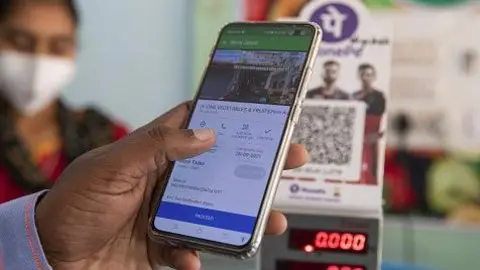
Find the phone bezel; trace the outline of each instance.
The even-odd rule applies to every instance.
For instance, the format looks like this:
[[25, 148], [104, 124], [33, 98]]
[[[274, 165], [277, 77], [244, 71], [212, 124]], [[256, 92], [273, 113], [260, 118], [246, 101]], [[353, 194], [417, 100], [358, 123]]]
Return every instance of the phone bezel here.
[[239, 258], [249, 258], [255, 254], [262, 239], [268, 217], [266, 212], [270, 210], [285, 160], [293, 129], [295, 117], [299, 115], [302, 103], [306, 93], [306, 80], [311, 74], [312, 67], [317, 54], [321, 38], [321, 29], [317, 24], [308, 22], [233, 22], [225, 25], [220, 30], [204, 71], [201, 82], [197, 89], [189, 116], [185, 126], [188, 126], [190, 122], [200, 96], [201, 89], [205, 81], [208, 68], [212, 63], [213, 57], [213, 53], [218, 46], [223, 32], [232, 26], [239, 27], [243, 25], [247, 27], [258, 26], [278, 27], [299, 26], [311, 27], [313, 31], [313, 35], [301, 75], [301, 80], [292, 105], [290, 106], [288, 115], [279, 145], [268, 181], [260, 206], [257, 216], [255, 226], [248, 242], [241, 246], [208, 240], [160, 230], [156, 228], [154, 224], [156, 215], [165, 191], [174, 166], [175, 162], [170, 163], [165, 176], [165, 180], [161, 187], [161, 191], [155, 201], [155, 206], [150, 214], [149, 222], [148, 235], [152, 240], [177, 247], [192, 248], [197, 250], [216, 253]]

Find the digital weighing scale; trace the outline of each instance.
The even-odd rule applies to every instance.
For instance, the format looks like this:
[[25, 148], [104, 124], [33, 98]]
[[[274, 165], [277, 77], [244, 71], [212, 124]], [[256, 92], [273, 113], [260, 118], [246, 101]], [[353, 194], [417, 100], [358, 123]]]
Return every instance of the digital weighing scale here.
[[350, 217], [335, 215], [286, 213], [290, 228], [281, 236], [265, 237], [260, 255], [260, 265], [259, 269], [264, 270], [379, 270], [381, 241], [381, 218], [368, 218]]

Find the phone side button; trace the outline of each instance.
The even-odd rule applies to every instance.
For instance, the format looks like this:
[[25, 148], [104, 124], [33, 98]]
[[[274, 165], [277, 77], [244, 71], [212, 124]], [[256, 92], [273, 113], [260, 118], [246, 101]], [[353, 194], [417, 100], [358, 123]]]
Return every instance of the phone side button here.
[[313, 68], [307, 67], [304, 83], [304, 85], [302, 91], [302, 96], [301, 94], [300, 99], [303, 103], [303, 101], [306, 97], [307, 91], [308, 93], [308, 88], [307, 88], [310, 82], [311, 76], [313, 72], [312, 69]]
[[311, 67], [307, 67], [307, 72], [305, 77], [306, 79], [307, 84], [310, 80], [311, 78], [311, 76], [313, 73], [313, 68]]
[[295, 106], [293, 114], [293, 118], [292, 119], [295, 124], [297, 124], [298, 121], [301, 113], [301, 106]]

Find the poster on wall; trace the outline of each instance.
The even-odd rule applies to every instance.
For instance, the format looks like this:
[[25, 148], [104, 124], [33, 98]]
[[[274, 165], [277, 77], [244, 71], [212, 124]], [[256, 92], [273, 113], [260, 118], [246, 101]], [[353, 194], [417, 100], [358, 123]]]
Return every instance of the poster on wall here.
[[[476, 146], [480, 132], [479, 112], [476, 105], [472, 104], [476, 99], [475, 82], [480, 77], [476, 71], [480, 57], [480, 44], [472, 31], [480, 26], [478, 9], [472, 8], [480, 6], [478, 1], [416, 1], [412, 0], [376, 1], [359, 1], [366, 5], [377, 22], [384, 21], [392, 23], [395, 35], [392, 44], [392, 64], [390, 97], [387, 108], [389, 114], [384, 173], [384, 210], [391, 214], [444, 217], [450, 220], [469, 223], [472, 218], [480, 219], [480, 150]], [[251, 20], [265, 20], [300, 16], [301, 11], [311, 0], [290, 0], [246, 1], [245, 18]], [[334, 194], [339, 192], [337, 186], [329, 186], [328, 190], [311, 188], [304, 190], [325, 194]], [[404, 125], [408, 129], [404, 136], [399, 136], [398, 125]], [[388, 7], [383, 9], [374, 9], [379, 6]], [[313, 183], [304, 183], [313, 188]], [[293, 186], [294, 192], [300, 188]]]
[[291, 20], [314, 21], [323, 27], [323, 40], [307, 91], [302, 113], [296, 127], [293, 138], [293, 142], [305, 144], [310, 153], [311, 159], [309, 163], [301, 168], [285, 172], [277, 193], [276, 205], [280, 207], [300, 206], [305, 207], [369, 211], [379, 212], [382, 206], [383, 161], [385, 145], [386, 112], [390, 78], [392, 33], [390, 28], [375, 23], [369, 12], [362, 3], [345, 0], [339, 1], [318, 0], [310, 2], [302, 8], [298, 17], [284, 17], [277, 20]]
[[[245, 0], [246, 6], [246, 19], [255, 21], [258, 20], [274, 20], [285, 17], [294, 17], [298, 16], [303, 7], [313, 0]], [[426, 8], [454, 8], [464, 6], [473, 6], [477, 7], [480, 5], [474, 0], [351, 0], [360, 2], [369, 8], [374, 9], [387, 9], [400, 10]]]
[[[450, 9], [424, 9], [411, 12], [376, 13], [376, 18], [392, 22], [394, 26], [395, 38], [393, 44], [392, 75], [389, 112], [388, 152], [386, 156], [384, 193], [386, 194], [386, 210], [391, 213], [406, 214], [441, 217], [458, 221], [458, 213], [468, 209], [478, 209], [476, 216], [480, 217], [480, 208], [478, 203], [480, 196], [480, 176], [479, 171], [480, 143], [477, 136], [479, 124], [475, 102], [480, 96], [476, 90], [480, 78], [477, 66], [477, 57], [480, 47], [480, 41], [472, 31], [480, 26], [479, 15], [472, 10], [454, 8]], [[408, 118], [408, 130], [401, 134], [394, 130], [400, 116]], [[468, 222], [466, 217], [462, 222]]]
[[[448, 77], [446, 71], [449, 59], [446, 53], [449, 47], [446, 37], [451, 35], [457, 18], [456, 13], [427, 10], [414, 12], [389, 12], [385, 13], [377, 12], [374, 17], [380, 22], [388, 22], [392, 23], [395, 35], [393, 43], [391, 89], [390, 95], [391, 99], [391, 106], [389, 106], [389, 126], [393, 132], [388, 132], [388, 145], [394, 148], [405, 147], [409, 149], [438, 149], [444, 147], [446, 130], [445, 119], [446, 115], [445, 98], [442, 93], [448, 92]], [[406, 117], [410, 125], [405, 138], [399, 138], [406, 135], [397, 131], [395, 126], [399, 117]]]
[[456, 149], [464, 151], [480, 153], [480, 112], [478, 109], [478, 100], [480, 100], [480, 36], [475, 33], [475, 29], [480, 28], [480, 16], [469, 13], [462, 13], [462, 19], [458, 19], [452, 28], [456, 38], [450, 38], [445, 41], [448, 45], [447, 60], [445, 71], [445, 76], [448, 80], [448, 85], [446, 90], [443, 94], [445, 105], [449, 110], [449, 135], [447, 139], [447, 146], [451, 149]]

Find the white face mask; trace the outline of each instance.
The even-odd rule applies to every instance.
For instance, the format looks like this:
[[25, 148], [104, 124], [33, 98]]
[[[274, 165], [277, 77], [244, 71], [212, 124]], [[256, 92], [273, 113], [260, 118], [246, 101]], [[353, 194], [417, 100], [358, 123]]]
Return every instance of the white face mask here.
[[76, 70], [74, 62], [67, 59], [44, 56], [30, 56], [25, 54], [9, 52], [2, 52], [0, 55], [0, 94], [13, 106], [21, 113], [28, 115], [34, 114], [59, 97], [62, 88], [71, 82], [75, 76]]

